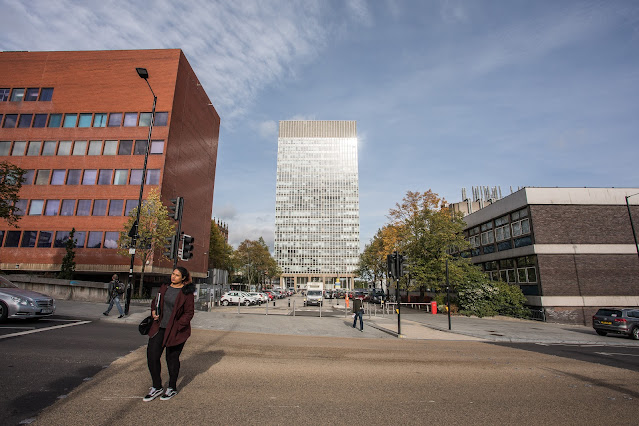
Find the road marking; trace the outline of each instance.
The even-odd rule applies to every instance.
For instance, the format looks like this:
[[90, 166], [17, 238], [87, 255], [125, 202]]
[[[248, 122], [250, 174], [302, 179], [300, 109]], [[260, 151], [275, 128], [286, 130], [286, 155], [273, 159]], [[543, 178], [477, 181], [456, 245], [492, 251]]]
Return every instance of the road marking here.
[[46, 322], [44, 321], [53, 322], [75, 322], [79, 320], [75, 319], [43, 319], [45, 318], [38, 320], [41, 322]]
[[619, 353], [614, 353], [600, 352], [596, 352], [594, 353], [606, 356], [616, 356], [614, 355], [623, 356], [630, 356], [639, 357], [639, 354], [635, 354]]
[[2, 339], [24, 335], [45, 331], [50, 330], [80, 325], [91, 323], [91, 321], [81, 321], [74, 323], [70, 324], [66, 324], [57, 326], [41, 328], [33, 330], [21, 332], [14, 333], [0, 336], [0, 340]]
[[0, 329], [23, 329], [32, 330], [36, 328], [37, 327], [26, 327], [6, 326], [2, 326], [4, 327], [0, 327]]

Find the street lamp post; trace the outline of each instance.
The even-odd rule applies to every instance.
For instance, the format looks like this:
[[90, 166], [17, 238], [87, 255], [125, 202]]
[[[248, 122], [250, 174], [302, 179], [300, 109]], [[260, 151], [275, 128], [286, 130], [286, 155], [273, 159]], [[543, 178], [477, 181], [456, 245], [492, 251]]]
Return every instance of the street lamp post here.
[[639, 195], [639, 193], [636, 193], [631, 195], [625, 196], [625, 199], [627, 207], [629, 217], [633, 235], [634, 241], [638, 256], [639, 256], [639, 245], [637, 239], [637, 237], [632, 218], [630, 206], [629, 202], [629, 198], [634, 196]]
[[126, 293], [125, 314], [128, 315], [129, 311], [131, 296], [133, 285], [133, 271], [137, 242], [139, 235], [140, 212], [142, 207], [142, 202], [144, 185], [146, 178], [147, 164], [151, 141], [151, 136], [154, 122], [157, 97], [153, 91], [148, 81], [149, 74], [145, 68], [136, 68], [139, 77], [145, 80], [153, 96], [153, 101], [151, 119], [149, 127], [147, 143], [145, 151], [143, 167], [138, 202], [136, 218], [133, 227], [129, 233], [132, 237], [131, 242], [130, 254], [131, 254], [128, 284]]

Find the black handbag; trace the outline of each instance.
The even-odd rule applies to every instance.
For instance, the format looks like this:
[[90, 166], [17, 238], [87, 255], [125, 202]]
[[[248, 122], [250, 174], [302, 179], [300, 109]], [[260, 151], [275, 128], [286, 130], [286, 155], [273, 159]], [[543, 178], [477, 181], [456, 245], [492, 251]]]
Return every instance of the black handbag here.
[[153, 317], [149, 315], [141, 321], [138, 328], [141, 335], [148, 335], [149, 332], [153, 322]]

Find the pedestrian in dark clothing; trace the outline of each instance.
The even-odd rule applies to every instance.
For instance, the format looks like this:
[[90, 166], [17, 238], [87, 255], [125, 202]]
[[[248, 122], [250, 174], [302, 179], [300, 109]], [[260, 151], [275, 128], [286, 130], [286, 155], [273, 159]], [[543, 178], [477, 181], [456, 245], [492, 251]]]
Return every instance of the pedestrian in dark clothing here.
[[[147, 348], [147, 361], [152, 380], [152, 386], [143, 400], [150, 401], [161, 395], [161, 400], [168, 400], [177, 394], [177, 380], [180, 368], [180, 362], [179, 358], [185, 344], [191, 333], [190, 323], [194, 315], [194, 299], [195, 285], [191, 283], [191, 276], [186, 268], [179, 266], [173, 272], [171, 276], [171, 284], [163, 284], [151, 304], [151, 314], [154, 320], [149, 332], [149, 340]], [[169, 385], [164, 392], [161, 376], [161, 355], [166, 347], [166, 359], [169, 375]]]
[[363, 331], [363, 323], [364, 305], [363, 300], [359, 298], [355, 298], [353, 301], [353, 328], [356, 328], [356, 324], [358, 317], [359, 319], [360, 327], [360, 331], [364, 332]]
[[113, 274], [111, 283], [109, 281], [108, 292], [110, 299], [108, 309], [102, 315], [108, 316], [114, 304], [115, 304], [120, 314], [118, 318], [124, 317], [124, 313], [120, 303], [120, 297], [124, 292], [124, 288], [123, 284], [119, 280], [118, 274]]

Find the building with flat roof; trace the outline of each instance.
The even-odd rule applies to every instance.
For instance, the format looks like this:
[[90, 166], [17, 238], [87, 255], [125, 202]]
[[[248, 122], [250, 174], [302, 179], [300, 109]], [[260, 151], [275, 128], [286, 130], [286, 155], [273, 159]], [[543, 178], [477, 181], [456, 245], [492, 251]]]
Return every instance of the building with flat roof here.
[[639, 195], [628, 199], [629, 209], [626, 204], [626, 197], [639, 193], [639, 188], [524, 188], [464, 217], [467, 225], [464, 232], [472, 250], [466, 254], [490, 276], [519, 286], [527, 297], [529, 306], [540, 310], [548, 321], [589, 324], [598, 307], [613, 306], [639, 307], [639, 256], [633, 235], [631, 216], [635, 229], [639, 231]]
[[[183, 263], [196, 277], [206, 277], [220, 118], [181, 49], [155, 50], [49, 52], [0, 52], [0, 159], [28, 170], [20, 194], [21, 217], [16, 228], [0, 223], [0, 268], [11, 271], [55, 273], [59, 271], [70, 229], [75, 228], [77, 244], [75, 261], [77, 276], [87, 279], [101, 279], [115, 272], [128, 274], [130, 257], [116, 254], [118, 234], [123, 228], [129, 212], [137, 206], [141, 181], [145, 181], [143, 199], [153, 189], [158, 190], [165, 206], [179, 195], [185, 199], [182, 230], [195, 238], [194, 257]], [[146, 176], [142, 176], [154, 95], [137, 73], [136, 67], [147, 68], [149, 75], [148, 80], [158, 100]], [[151, 281], [159, 275], [169, 274], [173, 265], [156, 254], [145, 267], [145, 272]], [[141, 271], [140, 258], [136, 257], [135, 271]]]
[[355, 121], [280, 121], [279, 128], [277, 167], [275, 229], [275, 258], [282, 270], [281, 285], [286, 288], [304, 289], [309, 282], [323, 282], [325, 289], [338, 288], [352, 288], [359, 257], [359, 208], [357, 134]]

